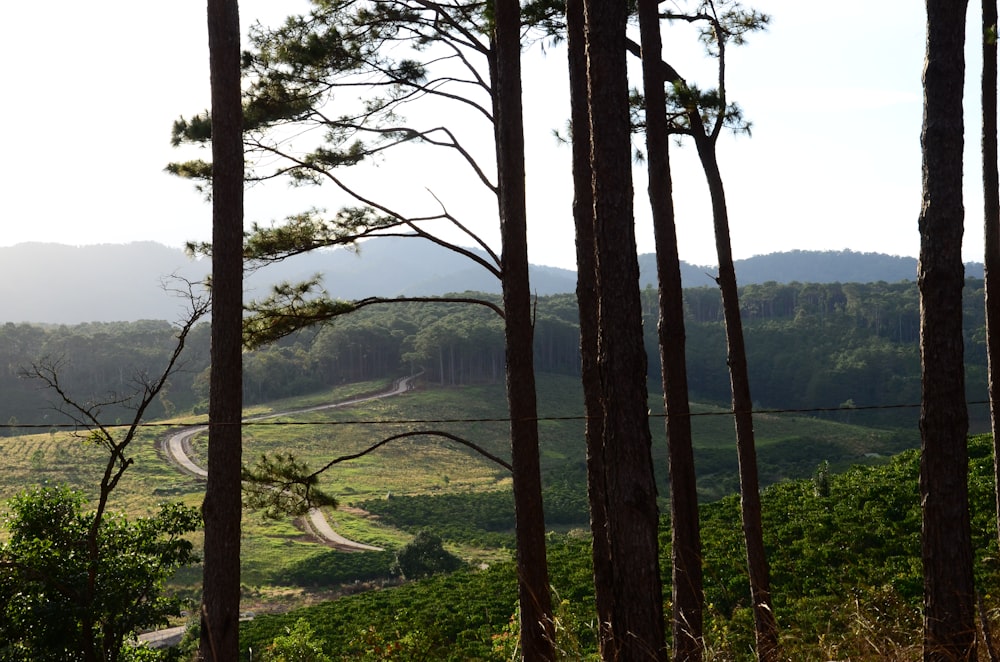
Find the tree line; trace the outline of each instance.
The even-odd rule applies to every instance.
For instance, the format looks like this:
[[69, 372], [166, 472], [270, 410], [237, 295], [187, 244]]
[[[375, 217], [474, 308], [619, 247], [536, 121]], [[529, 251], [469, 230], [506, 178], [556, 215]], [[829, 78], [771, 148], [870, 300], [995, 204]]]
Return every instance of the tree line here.
[[[757, 406], [798, 409], [913, 404], [919, 401], [918, 308], [915, 282], [879, 283], [764, 283], [739, 289]], [[427, 383], [446, 386], [501, 382], [505, 374], [504, 336], [499, 318], [483, 309], [455, 303], [401, 303], [372, 306], [318, 328], [308, 329], [243, 354], [244, 400], [250, 405], [312, 392], [340, 384], [423, 372]], [[8, 323], [0, 327], [0, 397], [4, 403], [1, 423], [42, 425], [63, 423], [46, 404], [48, 395], [21, 373], [44, 356], [61, 361], [60, 377], [69, 390], [93, 398], [125, 390], [170, 354], [175, 330], [168, 322], [140, 321], [51, 326]], [[728, 380], [721, 357], [724, 345], [719, 293], [715, 288], [699, 287], [684, 290], [690, 391], [694, 400], [717, 403], [728, 399]], [[534, 359], [537, 371], [557, 374], [580, 374], [579, 325], [574, 295], [540, 296], [535, 309]], [[148, 410], [151, 418], [205, 408], [208, 394], [208, 326], [200, 325], [191, 330], [182, 366]], [[982, 280], [969, 280], [964, 291], [966, 374], [970, 397], [986, 393], [986, 363]], [[650, 288], [642, 292], [646, 351], [654, 358], [656, 292]], [[880, 415], [881, 425], [898, 425], [914, 421], [913, 410], [889, 410]], [[651, 357], [648, 376], [653, 385], [659, 381], [659, 362]], [[109, 416], [124, 413], [111, 407]]]

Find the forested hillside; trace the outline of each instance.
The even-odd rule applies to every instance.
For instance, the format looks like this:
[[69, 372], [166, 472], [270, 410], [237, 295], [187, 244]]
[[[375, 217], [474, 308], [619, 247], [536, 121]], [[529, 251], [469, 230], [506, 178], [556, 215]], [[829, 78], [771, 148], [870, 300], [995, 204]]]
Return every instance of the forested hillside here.
[[[742, 303], [754, 400], [760, 408], [813, 409], [913, 405], [919, 402], [918, 309], [915, 283], [778, 284], [773, 282], [742, 287]], [[426, 381], [449, 386], [499, 382], [504, 379], [504, 349], [501, 319], [484, 307], [455, 304], [399, 302], [367, 307], [317, 330], [304, 332], [244, 355], [244, 392], [248, 404], [301, 394], [337, 384], [423, 371]], [[93, 398], [127, 390], [137, 373], [154, 370], [171, 349], [172, 326], [164, 321], [48, 326], [8, 323], [0, 327], [0, 408], [0, 422], [44, 424], [60, 422], [36, 384], [19, 377], [20, 369], [40, 361], [60, 361], [60, 375], [67, 389]], [[689, 379], [693, 400], [724, 404], [730, 400], [719, 294], [713, 287], [686, 289]], [[573, 295], [539, 297], [535, 322], [535, 363], [539, 372], [576, 375], [579, 371], [577, 309]], [[150, 416], [203, 407], [207, 394], [208, 328], [204, 325], [190, 337], [184, 367], [150, 412]], [[985, 356], [982, 281], [969, 280], [965, 292], [967, 381], [969, 397], [973, 402], [985, 399]], [[872, 411], [860, 409], [816, 414], [871, 425], [915, 424], [916, 408], [903, 407]], [[648, 288], [643, 294], [651, 383], [658, 384], [655, 345], [656, 292]]]

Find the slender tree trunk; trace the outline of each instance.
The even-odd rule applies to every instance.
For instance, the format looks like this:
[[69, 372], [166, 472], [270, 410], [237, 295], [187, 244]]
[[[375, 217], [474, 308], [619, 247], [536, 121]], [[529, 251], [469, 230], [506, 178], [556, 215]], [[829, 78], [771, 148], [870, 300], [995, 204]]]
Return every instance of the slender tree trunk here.
[[602, 0], [584, 0], [591, 147], [590, 162], [592, 172], [598, 296], [598, 347], [597, 364], [601, 382], [603, 468], [605, 473], [607, 526], [613, 581], [610, 651], [604, 650], [605, 659], [628, 660], [667, 660], [658, 556], [658, 516], [648, 417], [646, 366], [632, 202], [630, 125], [625, 55], [627, 3]]
[[665, 95], [661, 64], [661, 42], [657, 0], [638, 0], [645, 103], [648, 183], [655, 239], [659, 294], [658, 334], [666, 417], [671, 498], [673, 597], [672, 631], [673, 635], [673, 658], [676, 662], [701, 660], [703, 648], [703, 587], [700, 530], [685, 354], [684, 302], [673, 205]]
[[213, 248], [210, 399], [209, 420], [208, 478], [203, 508], [205, 525], [203, 597], [200, 650], [201, 658], [208, 661], [229, 662], [239, 659], [238, 621], [240, 592], [241, 452], [242, 373], [241, 356], [243, 225], [243, 158], [240, 70], [240, 32], [237, 0], [208, 0], [208, 15], [212, 100], [213, 218]]
[[608, 659], [613, 583], [606, 506], [606, 492], [602, 446], [603, 437], [600, 375], [597, 366], [597, 339], [598, 307], [592, 176], [590, 164], [590, 136], [584, 28], [583, 0], [567, 0], [567, 33], [571, 98], [572, 154], [574, 187], [573, 213], [576, 233], [577, 267], [577, 296], [579, 313], [581, 372], [586, 418], [586, 431], [588, 494], [593, 545], [592, 552], [598, 627], [599, 648], [604, 659]]
[[761, 506], [752, 412], [752, 404], [742, 322], [739, 308], [738, 289], [731, 249], [728, 213], [723, 183], [716, 156], [714, 140], [706, 134], [696, 113], [690, 113], [694, 138], [707, 180], [712, 202], [719, 266], [717, 281], [720, 288], [725, 324], [740, 477], [741, 512], [754, 617], [758, 660], [777, 661], [779, 657], [777, 625], [771, 602], [768, 565], [763, 543]]
[[[752, 415], [752, 407], [743, 331], [739, 307], [738, 290], [731, 250], [728, 212], [723, 181], [718, 165], [715, 146], [718, 133], [707, 134], [697, 108], [687, 113], [691, 131], [707, 181], [712, 203], [719, 267], [717, 282], [720, 288], [726, 332], [741, 489], [741, 513], [746, 546], [749, 578], [753, 607], [758, 658], [767, 661], [777, 660], [780, 656], [776, 619], [771, 604], [768, 567], [763, 541], [758, 473]], [[675, 69], [659, 60], [663, 81], [685, 84]], [[634, 53], [634, 43], [627, 46]]]
[[533, 326], [529, 280], [526, 229], [524, 146], [520, 65], [520, 3], [516, 0], [498, 0], [495, 4], [495, 23], [493, 63], [493, 99], [495, 118], [501, 236], [503, 249], [501, 264], [507, 352], [507, 391], [511, 423], [511, 443], [517, 548], [517, 557], [522, 655], [525, 660], [554, 660], [554, 625], [548, 579], [538, 441], [537, 410], [533, 360]]
[[983, 70], [981, 84], [982, 108], [982, 147], [984, 202], [984, 273], [986, 336], [988, 368], [988, 385], [994, 452], [994, 470], [997, 518], [997, 532], [1000, 537], [1000, 334], [1000, 231], [1000, 174], [998, 166], [997, 107], [997, 51], [996, 34], [998, 13], [996, 0], [982, 0], [982, 44]]
[[964, 377], [962, 321], [962, 290], [964, 283], [964, 267], [961, 255], [964, 215], [962, 192], [963, 164], [963, 104], [966, 1], [927, 0], [927, 47], [924, 74], [924, 118], [921, 139], [923, 159], [923, 196], [919, 222], [921, 245], [918, 277], [921, 317], [921, 370], [922, 398], [920, 425], [922, 445], [920, 485], [923, 517], [922, 554], [924, 569], [924, 660], [976, 660], [975, 599], [968, 497], [967, 416]]

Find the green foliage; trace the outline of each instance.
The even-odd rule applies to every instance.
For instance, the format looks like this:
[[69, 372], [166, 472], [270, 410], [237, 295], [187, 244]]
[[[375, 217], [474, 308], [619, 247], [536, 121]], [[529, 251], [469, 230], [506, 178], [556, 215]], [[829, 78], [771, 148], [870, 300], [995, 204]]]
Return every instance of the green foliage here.
[[813, 477], [814, 490], [817, 497], [830, 497], [830, 473], [829, 462], [824, 460], [817, 469]]
[[277, 518], [305, 515], [312, 508], [326, 506], [337, 507], [337, 499], [316, 487], [320, 479], [316, 473], [310, 472], [306, 464], [297, 460], [289, 453], [277, 453], [272, 456], [263, 454], [255, 467], [244, 467], [242, 474], [245, 505], [252, 509], [263, 510], [268, 517]]
[[464, 565], [461, 559], [446, 551], [443, 547], [441, 538], [425, 531], [420, 531], [413, 540], [397, 553], [393, 569], [406, 579], [419, 579], [439, 573], [447, 573], [455, 571]]
[[[421, 530], [432, 532], [447, 540], [478, 547], [513, 547], [514, 507], [512, 492], [505, 490], [426, 495], [403, 495], [385, 499], [369, 500], [360, 504], [365, 510], [378, 515], [384, 523], [415, 533]], [[586, 497], [586, 484], [582, 481], [564, 480], [547, 483], [542, 489], [547, 526], [581, 525], [589, 522], [589, 507]]]
[[349, 659], [365, 662], [431, 662], [438, 659], [437, 654], [432, 652], [431, 642], [422, 631], [380, 630], [374, 626], [370, 626], [349, 641], [348, 647], [356, 651]]
[[83, 659], [88, 651], [99, 651], [103, 659], [115, 659], [129, 637], [141, 629], [164, 623], [167, 616], [178, 612], [180, 603], [161, 594], [165, 582], [176, 569], [195, 562], [192, 545], [184, 536], [200, 526], [198, 511], [176, 504], [163, 505], [158, 515], [131, 521], [120, 515], [106, 515], [97, 532], [96, 547], [89, 542], [95, 514], [83, 511], [85, 497], [65, 487], [42, 486], [19, 494], [10, 501], [10, 513], [5, 520], [10, 539], [0, 547], [0, 642], [0, 658], [14, 660]]
[[[48, 364], [58, 368], [59, 383], [65, 392], [78, 396], [81, 403], [101, 402], [102, 419], [109, 423], [118, 418], [129, 420], [134, 413], [122, 396], [139, 385], [143, 378], [161, 371], [176, 346], [178, 328], [167, 322], [145, 320], [134, 322], [98, 323], [48, 327], [10, 323], [0, 326], [0, 393], [4, 408], [20, 422], [36, 426], [43, 423], [62, 424], [67, 420], [51, 413], [44, 416], [39, 412], [50, 411], [64, 403], [52, 402], [56, 394], [50, 389], [38, 389], [38, 381], [22, 378], [32, 373], [32, 367]], [[197, 326], [187, 335], [185, 357], [189, 368], [200, 369], [199, 363], [207, 360], [209, 329], [208, 324]], [[190, 372], [172, 374], [167, 387], [172, 406], [184, 409], [194, 405]], [[150, 417], [161, 417], [166, 409], [164, 401], [159, 399], [150, 403], [146, 413]]]
[[389, 499], [374, 499], [363, 502], [360, 506], [381, 518], [385, 523], [414, 533], [424, 530], [447, 540], [470, 545], [495, 548], [513, 545], [513, 497], [509, 491], [498, 492], [475, 492], [433, 495], [394, 496]]
[[491, 659], [493, 635], [504, 627], [517, 600], [515, 575], [512, 564], [502, 564], [482, 571], [462, 570], [448, 574], [441, 574], [393, 588], [352, 595], [285, 614], [263, 615], [241, 625], [241, 648], [252, 646], [256, 652], [300, 618], [307, 620], [315, 630], [317, 637], [325, 642], [328, 650], [337, 651], [337, 660], [420, 660], [450, 662]]
[[166, 172], [178, 177], [191, 180], [196, 182], [196, 188], [199, 192], [208, 193], [208, 188], [212, 178], [212, 164], [201, 159], [196, 159], [187, 161], [168, 164], [165, 168]]
[[[881, 466], [860, 467], [827, 475], [828, 490], [819, 490], [812, 477], [773, 485], [762, 494], [765, 540], [771, 566], [772, 592], [783, 644], [789, 659], [914, 659], [921, 625], [922, 575], [920, 552], [919, 454], [909, 450]], [[391, 659], [384, 651], [411, 650], [416, 638], [431, 660], [509, 660], [517, 645], [517, 627], [510, 617], [517, 599], [514, 564], [505, 562], [481, 571], [463, 570], [398, 587], [349, 597], [279, 617], [265, 617], [244, 625], [244, 642], [258, 641], [300, 617], [307, 618], [322, 638], [345, 659]], [[708, 659], [750, 660], [754, 639], [737, 496], [702, 506], [702, 534], [707, 608], [705, 633]], [[596, 653], [590, 550], [587, 535], [549, 535], [548, 553], [551, 582], [558, 592], [559, 647], [569, 659], [587, 659]], [[975, 538], [977, 586], [992, 609], [1000, 592], [1000, 570], [995, 536], [991, 440], [976, 436], [969, 441], [971, 518]], [[664, 520], [661, 531], [662, 577], [670, 578], [669, 522]]]
[[189, 142], [197, 144], [205, 143], [211, 140], [211, 118], [207, 110], [203, 114], [192, 116], [189, 120], [182, 117], [174, 121], [171, 132], [171, 144], [176, 147], [185, 142]]
[[[382, 590], [353, 595], [281, 615], [265, 615], [241, 624], [241, 647], [251, 646], [256, 650], [300, 618], [306, 619], [330, 650], [337, 651], [337, 660], [405, 660], [465, 662], [472, 660], [510, 660], [502, 655], [503, 643], [498, 641], [506, 631], [508, 642], [516, 641], [516, 629], [509, 626], [517, 602], [516, 573], [513, 563], [505, 562], [480, 570], [464, 569]], [[560, 596], [557, 612], [560, 648], [569, 656], [564, 659], [587, 659], [597, 646], [592, 615], [593, 591], [590, 575], [590, 549], [586, 541], [558, 536], [549, 538], [548, 552], [552, 581]], [[583, 652], [582, 657], [572, 658], [571, 651]]]
[[[825, 645], [826, 659], [908, 659], [914, 652], [908, 647], [919, 630], [923, 583], [920, 546], [919, 452], [906, 451], [882, 466], [856, 468], [830, 476], [826, 495], [810, 479], [770, 486], [762, 496], [765, 542], [771, 567], [772, 596], [786, 642], [795, 642], [787, 652], [795, 659], [819, 658], [818, 649]], [[738, 501], [734, 496], [702, 508], [706, 601], [712, 605], [713, 628], [737, 650], [751, 641], [744, 625], [750, 603], [740, 551]], [[972, 437], [969, 442], [970, 469], [969, 484], [977, 588], [985, 595], [995, 595], [1000, 586], [994, 516], [991, 441], [986, 437]]]
[[316, 209], [286, 217], [284, 224], [273, 226], [255, 225], [245, 241], [245, 258], [253, 265], [279, 261], [288, 257], [322, 247], [343, 245], [353, 249], [355, 240], [379, 229], [385, 229], [398, 225], [399, 221], [366, 207], [344, 207], [331, 219], [324, 218], [320, 211]]
[[[580, 617], [572, 608], [569, 600], [559, 600], [555, 606], [553, 615], [556, 640], [555, 644], [556, 660], [564, 660], [574, 662], [598, 662], [602, 658], [594, 649], [596, 634], [594, 621], [583, 622]], [[500, 660], [515, 660], [520, 658], [520, 616], [518, 607], [508, 623], [501, 632], [493, 637], [493, 655]]]
[[274, 578], [273, 582], [280, 585], [310, 587], [324, 587], [361, 581], [388, 579], [392, 577], [397, 555], [391, 551], [374, 551], [346, 552], [327, 550], [297, 562], [286, 564]]
[[[762, 408], [830, 408], [819, 415], [834, 421], [877, 427], [915, 428], [917, 409], [897, 406], [919, 403], [919, 309], [915, 283], [769, 283], [744, 286], [740, 295], [754, 399]], [[368, 306], [343, 316], [352, 304], [324, 298], [318, 288], [303, 293], [290, 286], [277, 294], [297, 320], [313, 317], [330, 321], [322, 327], [296, 333], [244, 355], [244, 401], [251, 404], [313, 392], [344, 383], [386, 377], [423, 369], [426, 381], [446, 386], [502, 383], [505, 372], [502, 322], [490, 311], [455, 303], [397, 303]], [[40, 357], [69, 357], [59, 372], [64, 387], [86, 400], [101, 400], [133, 376], [154, 370], [171, 348], [176, 329], [166, 322], [96, 323], [48, 328], [17, 324], [0, 325], [0, 364], [11, 368], [0, 372], [0, 399], [5, 403], [5, 417], [22, 425], [40, 425], [38, 411], [46, 407], [45, 394], [18, 376], [17, 366], [29, 366]], [[726, 405], [731, 397], [725, 356], [725, 338], [717, 287], [685, 289], [689, 384], [693, 400]], [[573, 295], [539, 297], [535, 327], [535, 364], [538, 372], [575, 376], [579, 373], [577, 313]], [[207, 397], [208, 326], [192, 331], [185, 356], [186, 370], [170, 377], [169, 404], [159, 399], [150, 406], [148, 417], [189, 410]], [[969, 280], [965, 293], [967, 392], [985, 392], [986, 367], [982, 281]], [[655, 330], [656, 292], [650, 288], [643, 293], [651, 383], [659, 383]], [[824, 456], [803, 458], [794, 475], [806, 476]], [[109, 419], [129, 414], [125, 408], [112, 405], [104, 410]], [[904, 448], [898, 445], [875, 451], [884, 454]], [[280, 316], [277, 298], [268, 309]], [[856, 407], [841, 407], [852, 400]]]
[[271, 294], [263, 300], [252, 302], [248, 307], [249, 314], [243, 319], [243, 334], [245, 347], [256, 349], [298, 331], [332, 320], [338, 316], [353, 312], [358, 308], [351, 302], [332, 300], [323, 293], [314, 294], [314, 290], [318, 287], [318, 281], [312, 280], [293, 285], [289, 284], [282, 284], [275, 286]]
[[[315, 184], [325, 181], [337, 183], [335, 170], [362, 162], [398, 143], [420, 142], [462, 150], [451, 134], [432, 129], [431, 136], [406, 126], [398, 115], [400, 105], [425, 96], [466, 99], [471, 107], [487, 112], [480, 104], [488, 104], [485, 74], [487, 45], [482, 6], [478, 4], [424, 5], [417, 3], [377, 3], [314, 2], [306, 14], [289, 16], [281, 26], [271, 29], [258, 24], [250, 29], [249, 46], [241, 60], [246, 85], [243, 96], [243, 122], [250, 181], [285, 176], [294, 184]], [[437, 61], [435, 56], [421, 54], [432, 44], [444, 42], [454, 49], [470, 71], [458, 75], [427, 72]], [[207, 114], [174, 123], [173, 144], [202, 144], [212, 136], [203, 127]], [[291, 126], [297, 134], [319, 126], [322, 138], [297, 152], [285, 152], [283, 141], [273, 141], [273, 132], [282, 132]], [[356, 104], [345, 103], [342, 96], [338, 98], [339, 115], [328, 113], [329, 103], [344, 88], [363, 91]], [[167, 170], [183, 175], [188, 172], [184, 164], [173, 164]], [[395, 42], [400, 48], [381, 48], [387, 42]]]
[[316, 639], [314, 630], [306, 620], [300, 618], [296, 621], [294, 626], [286, 629], [286, 634], [276, 637], [273, 641], [264, 651], [263, 658], [264, 662], [331, 662], [332, 658], [324, 652], [322, 642]]

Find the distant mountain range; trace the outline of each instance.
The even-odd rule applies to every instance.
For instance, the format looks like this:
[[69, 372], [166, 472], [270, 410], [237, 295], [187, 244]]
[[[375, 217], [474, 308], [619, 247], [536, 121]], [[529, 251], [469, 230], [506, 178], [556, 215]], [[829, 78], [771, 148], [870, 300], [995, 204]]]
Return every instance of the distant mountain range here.
[[[183, 311], [183, 303], [162, 290], [161, 281], [173, 273], [193, 281], [203, 279], [211, 269], [208, 259], [192, 260], [182, 250], [148, 242], [73, 247], [54, 243], [29, 243], [0, 248], [0, 322], [74, 323], [94, 321], [128, 321], [142, 319], [178, 319]], [[267, 267], [247, 276], [247, 298], [262, 298], [274, 283], [299, 281], [320, 273], [330, 295], [349, 300], [371, 296], [425, 296], [464, 291], [499, 292], [499, 282], [487, 271], [463, 257], [428, 242], [396, 237], [365, 242], [357, 253], [343, 249], [319, 251]], [[767, 282], [894, 282], [916, 279], [916, 259], [847, 251], [793, 251], [737, 260], [736, 269], [740, 285]], [[575, 271], [536, 265], [531, 270], [532, 289], [540, 296], [575, 291]], [[683, 264], [682, 277], [685, 287], [713, 286], [714, 268]], [[640, 255], [640, 285], [656, 287], [655, 258], [650, 254]], [[983, 278], [982, 264], [972, 263], [965, 268], [969, 277]]]

